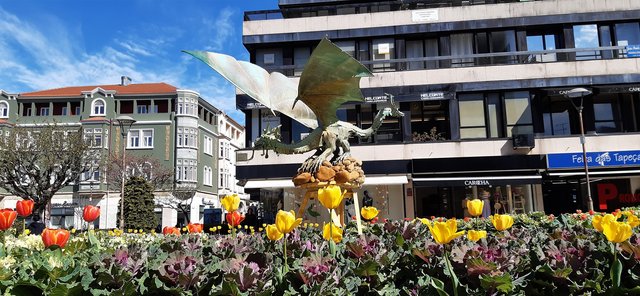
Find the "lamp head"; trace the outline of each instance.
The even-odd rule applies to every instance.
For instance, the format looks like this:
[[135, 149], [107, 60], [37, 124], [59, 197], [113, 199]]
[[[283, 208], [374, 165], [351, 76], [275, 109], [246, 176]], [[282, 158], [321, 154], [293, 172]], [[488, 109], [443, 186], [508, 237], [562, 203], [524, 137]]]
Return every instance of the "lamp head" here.
[[122, 136], [126, 135], [125, 128], [125, 127], [130, 128], [132, 124], [136, 122], [136, 120], [129, 116], [124, 115], [120, 115], [115, 119], [117, 123], [120, 127]]
[[589, 90], [585, 88], [576, 88], [569, 90], [565, 95], [565, 97], [570, 98], [578, 98], [590, 95], [593, 93]]

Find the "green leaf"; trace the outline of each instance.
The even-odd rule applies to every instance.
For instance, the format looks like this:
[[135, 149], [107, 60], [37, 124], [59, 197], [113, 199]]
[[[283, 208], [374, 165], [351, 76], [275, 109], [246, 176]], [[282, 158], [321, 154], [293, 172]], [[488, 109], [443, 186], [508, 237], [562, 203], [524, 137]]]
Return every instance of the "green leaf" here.
[[403, 246], [405, 241], [402, 235], [401, 234], [397, 234], [396, 237], [395, 241], [396, 245], [400, 247]]
[[435, 278], [431, 278], [430, 285], [435, 288], [439, 296], [449, 296], [449, 294], [445, 291], [444, 286], [444, 282], [443, 282], [440, 280]]
[[363, 276], [367, 277], [376, 275], [380, 266], [378, 263], [372, 260], [369, 260], [359, 265], [354, 271], [355, 275]]
[[620, 260], [616, 258], [611, 268], [610, 273], [611, 278], [613, 285], [614, 288], [620, 288], [622, 270], [623, 268], [622, 264]]
[[481, 282], [481, 286], [485, 289], [490, 291], [495, 289], [503, 293], [508, 293], [512, 291], [514, 287], [512, 282], [511, 275], [505, 272], [504, 274], [496, 276], [481, 276], [480, 278]]

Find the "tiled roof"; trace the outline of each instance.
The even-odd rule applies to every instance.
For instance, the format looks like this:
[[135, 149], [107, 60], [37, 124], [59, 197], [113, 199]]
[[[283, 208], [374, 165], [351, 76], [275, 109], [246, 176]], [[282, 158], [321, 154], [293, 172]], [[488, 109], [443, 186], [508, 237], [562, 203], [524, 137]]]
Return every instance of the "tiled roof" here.
[[75, 97], [82, 96], [82, 92], [89, 92], [94, 90], [97, 88], [101, 88], [106, 91], [115, 91], [117, 96], [118, 95], [145, 94], [176, 93], [176, 87], [165, 83], [146, 83], [144, 84], [130, 84], [126, 86], [120, 85], [105, 85], [83, 86], [76, 86], [53, 89], [31, 92], [20, 94], [20, 97]]

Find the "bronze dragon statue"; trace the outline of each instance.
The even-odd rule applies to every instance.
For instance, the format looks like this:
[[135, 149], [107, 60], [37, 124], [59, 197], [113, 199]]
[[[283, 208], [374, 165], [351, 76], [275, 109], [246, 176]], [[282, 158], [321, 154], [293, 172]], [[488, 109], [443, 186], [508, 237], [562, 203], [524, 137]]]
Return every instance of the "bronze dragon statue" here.
[[350, 146], [348, 141], [349, 137], [369, 137], [374, 134], [387, 116], [399, 117], [404, 115], [393, 102], [392, 96], [388, 94], [389, 100], [388, 105], [380, 110], [375, 117], [371, 127], [362, 129], [350, 123], [338, 119], [336, 111], [343, 103], [352, 101], [359, 102], [364, 101], [359, 85], [361, 78], [373, 75], [365, 66], [325, 38], [319, 43], [306, 64], [298, 83], [295, 79], [289, 78], [278, 72], [269, 73], [259, 66], [225, 55], [216, 53], [196, 51], [185, 51], [204, 62], [249, 96], [273, 111], [277, 111], [288, 116], [313, 130], [309, 135], [297, 143], [286, 144], [280, 141], [279, 127], [265, 130], [255, 143], [254, 149], [264, 149], [268, 157], [268, 150], [284, 154], [296, 154], [317, 151], [301, 165], [299, 171], [314, 173], [319, 169], [323, 161], [328, 160], [334, 164], [340, 162], [350, 156]]

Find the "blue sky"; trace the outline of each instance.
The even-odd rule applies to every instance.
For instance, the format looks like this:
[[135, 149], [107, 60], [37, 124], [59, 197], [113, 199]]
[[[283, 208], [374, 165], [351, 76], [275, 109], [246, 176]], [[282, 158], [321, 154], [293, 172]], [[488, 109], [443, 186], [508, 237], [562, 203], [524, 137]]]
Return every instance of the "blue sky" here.
[[167, 82], [177, 87], [198, 91], [202, 96], [237, 120], [243, 122], [242, 113], [235, 110], [234, 88], [204, 64], [179, 51], [184, 49], [213, 51], [229, 54], [243, 60], [248, 60], [248, 54], [241, 43], [243, 11], [251, 10], [277, 9], [277, 0], [125, 0], [48, 0], [44, 1], [28, 0], [0, 0], [0, 88], [9, 93], [17, 93], [75, 85], [118, 84], [122, 75], [131, 77], [134, 83]]

